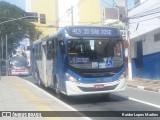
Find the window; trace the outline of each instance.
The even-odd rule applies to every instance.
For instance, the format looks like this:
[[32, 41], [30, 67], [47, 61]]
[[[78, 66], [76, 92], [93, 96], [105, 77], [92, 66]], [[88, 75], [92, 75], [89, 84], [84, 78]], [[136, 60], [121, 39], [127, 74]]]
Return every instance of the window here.
[[49, 60], [53, 59], [53, 47], [51, 39], [50, 41], [47, 41], [47, 59]]
[[39, 59], [42, 60], [42, 53], [41, 48], [41, 44], [39, 44]]
[[37, 58], [39, 61], [39, 52], [40, 54], [39, 49], [39, 43], [37, 46]]
[[53, 51], [53, 59], [57, 58], [56, 57], [56, 51], [57, 43], [57, 39], [53, 39], [52, 41]]
[[160, 41], [160, 33], [156, 34], [155, 33], [154, 38], [155, 43], [156, 41]]
[[37, 44], [35, 47], [35, 59], [37, 59]]

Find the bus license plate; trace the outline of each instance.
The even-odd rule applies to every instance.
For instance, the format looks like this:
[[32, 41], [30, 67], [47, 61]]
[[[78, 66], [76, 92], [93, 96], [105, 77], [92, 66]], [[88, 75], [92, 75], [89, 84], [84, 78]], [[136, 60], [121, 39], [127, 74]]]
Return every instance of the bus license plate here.
[[104, 88], [104, 85], [102, 84], [98, 84], [93, 86], [96, 88]]

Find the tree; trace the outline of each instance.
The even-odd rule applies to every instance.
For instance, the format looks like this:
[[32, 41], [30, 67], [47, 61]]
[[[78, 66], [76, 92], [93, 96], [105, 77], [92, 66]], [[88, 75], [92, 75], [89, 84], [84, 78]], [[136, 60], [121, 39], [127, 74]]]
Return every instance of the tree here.
[[[7, 51], [11, 51], [13, 48], [13, 47], [15, 48], [14, 44], [15, 46], [20, 41], [25, 37], [24, 35], [28, 34], [31, 41], [33, 41], [41, 37], [42, 33], [40, 30], [38, 30], [34, 24], [29, 22], [30, 21], [22, 20], [18, 20], [14, 21], [2, 24], [1, 26], [0, 24], [0, 37], [3, 39], [5, 39], [6, 33], [8, 36], [8, 42], [9, 50]], [[0, 1], [0, 23], [6, 21], [13, 19], [24, 17], [24, 13], [25, 11], [18, 7], [9, 3], [2, 1]]]

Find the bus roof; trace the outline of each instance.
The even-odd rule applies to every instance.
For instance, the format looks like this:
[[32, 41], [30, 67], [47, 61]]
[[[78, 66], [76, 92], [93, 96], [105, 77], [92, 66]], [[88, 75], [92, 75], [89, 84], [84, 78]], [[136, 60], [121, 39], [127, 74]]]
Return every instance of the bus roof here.
[[75, 37], [119, 37], [120, 35], [119, 30], [117, 28], [113, 27], [97, 26], [68, 26], [64, 28], [66, 29], [66, 30], [69, 35]]
[[57, 35], [64, 34], [67, 32], [69, 36], [76, 37], [102, 37], [107, 38], [105, 37], [110, 38], [118, 38], [116, 37], [120, 38], [121, 36], [118, 29], [114, 27], [104, 26], [85, 26], [76, 25], [72, 26], [67, 26], [63, 27], [58, 31], [54, 33], [52, 33], [35, 41], [34, 40], [33, 44], [37, 44], [41, 42], [45, 41], [49, 39], [51, 39], [57, 36]]

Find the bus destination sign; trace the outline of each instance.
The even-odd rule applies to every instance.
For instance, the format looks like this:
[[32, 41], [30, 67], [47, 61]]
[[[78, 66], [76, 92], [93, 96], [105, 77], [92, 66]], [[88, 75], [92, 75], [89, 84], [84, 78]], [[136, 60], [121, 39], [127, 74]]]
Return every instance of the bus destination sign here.
[[72, 36], [79, 37], [93, 37], [91, 36], [96, 37], [115, 37], [119, 36], [119, 33], [117, 29], [116, 28], [106, 27], [86, 27], [70, 26], [72, 27], [68, 27], [67, 30], [68, 34]]

